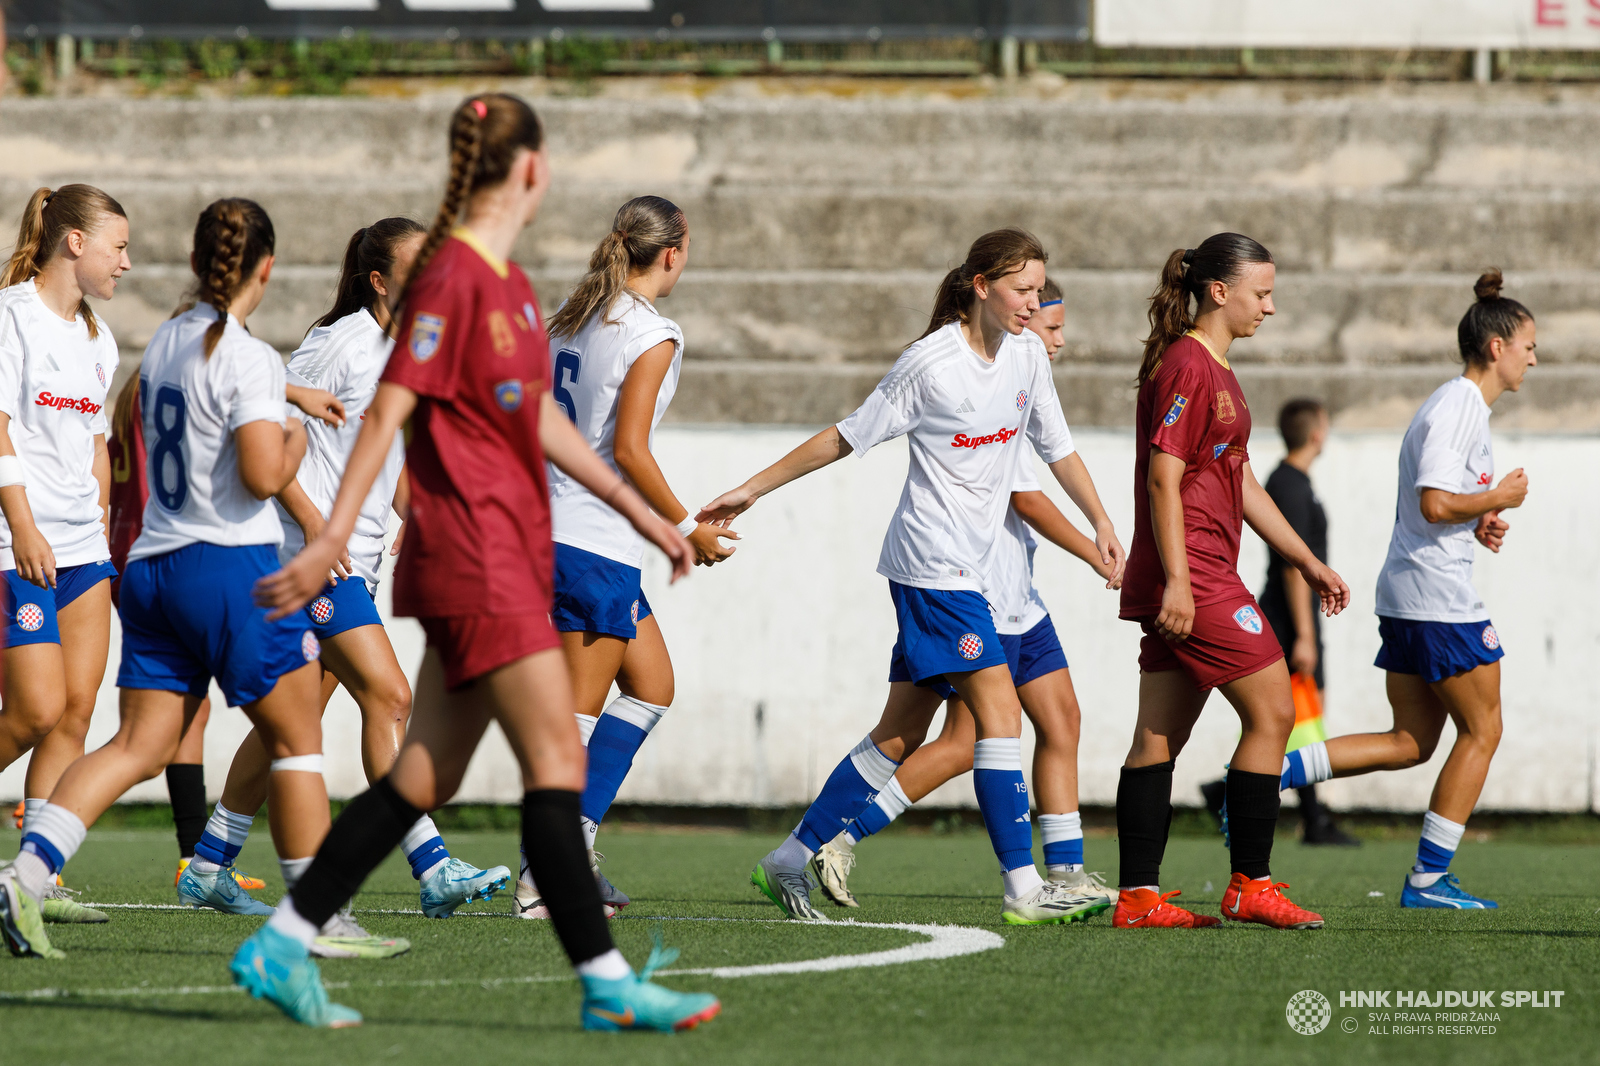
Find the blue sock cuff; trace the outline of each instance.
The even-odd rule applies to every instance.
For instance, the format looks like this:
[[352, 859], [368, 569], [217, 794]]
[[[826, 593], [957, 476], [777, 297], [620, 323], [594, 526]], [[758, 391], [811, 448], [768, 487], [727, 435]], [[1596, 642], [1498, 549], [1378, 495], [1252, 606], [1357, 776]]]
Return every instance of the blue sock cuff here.
[[1417, 856], [1417, 863], [1425, 873], [1447, 872], [1454, 855], [1454, 851], [1447, 851], [1432, 841], [1424, 838], [1420, 841]]
[[877, 803], [871, 803], [856, 820], [851, 827], [852, 834], [859, 840], [881, 831], [891, 823], [887, 815]]
[[407, 854], [406, 858], [410, 865], [414, 878], [420, 880], [424, 872], [439, 862], [449, 858], [448, 850], [441, 836], [435, 836]]
[[232, 866], [243, 846], [231, 844], [205, 831], [195, 846], [195, 857], [225, 867]]
[[64, 865], [64, 858], [58, 850], [46, 839], [39, 834], [30, 832], [22, 839], [21, 850], [32, 852], [48, 865], [53, 874], [59, 873]]
[[1298, 749], [1286, 755], [1287, 769], [1280, 775], [1280, 790], [1304, 787], [1307, 783], [1302, 751]]
[[1045, 862], [1047, 866], [1071, 865], [1082, 865], [1084, 861], [1083, 856], [1083, 838], [1079, 837], [1067, 840], [1046, 843], [1043, 848]]

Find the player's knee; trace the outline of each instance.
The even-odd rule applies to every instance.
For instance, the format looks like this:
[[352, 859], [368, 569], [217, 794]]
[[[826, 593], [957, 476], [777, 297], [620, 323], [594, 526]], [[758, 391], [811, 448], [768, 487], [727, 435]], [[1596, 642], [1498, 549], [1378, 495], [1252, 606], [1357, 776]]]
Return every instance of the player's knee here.
[[28, 747], [38, 744], [60, 724], [65, 712], [64, 704], [59, 701], [14, 701], [12, 705], [4, 708], [6, 718], [13, 722], [13, 734]]
[[409, 719], [412, 703], [412, 692], [406, 679], [401, 675], [371, 690], [368, 696], [366, 709], [369, 716], [374, 716], [386, 721], [405, 723]]

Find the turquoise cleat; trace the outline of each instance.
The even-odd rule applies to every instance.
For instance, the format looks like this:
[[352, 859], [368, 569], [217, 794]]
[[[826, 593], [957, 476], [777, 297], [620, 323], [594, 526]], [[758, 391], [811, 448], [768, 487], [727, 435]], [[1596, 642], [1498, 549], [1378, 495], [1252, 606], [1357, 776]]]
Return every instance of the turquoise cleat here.
[[1447, 872], [1432, 885], [1422, 888], [1413, 886], [1408, 875], [1403, 884], [1400, 903], [1403, 908], [1458, 909], [1462, 910], [1483, 909], [1498, 909], [1498, 902], [1474, 896], [1462, 889], [1456, 877]]
[[656, 943], [643, 971], [615, 980], [581, 977], [585, 996], [580, 1016], [585, 1030], [602, 1031], [641, 1030], [672, 1032], [690, 1030], [720, 1014], [721, 1005], [716, 996], [705, 993], [680, 993], [649, 982], [651, 974], [677, 959], [678, 949], [662, 949], [658, 933]]
[[257, 916], [271, 916], [274, 912], [274, 908], [254, 899], [238, 885], [231, 867], [206, 873], [198, 872], [196, 863], [190, 863], [179, 876], [176, 887], [179, 902], [195, 908], [207, 907], [224, 913]]
[[505, 865], [481, 870], [460, 859], [451, 857], [423, 879], [420, 889], [421, 909], [427, 918], [450, 918], [458, 907], [471, 902], [492, 900], [497, 892], [505, 888], [510, 879], [510, 871]]
[[270, 1001], [292, 1020], [311, 1027], [340, 1028], [360, 1026], [362, 1016], [352, 1009], [329, 1001], [316, 964], [308, 956], [307, 949], [294, 939], [264, 925], [259, 931], [243, 943], [234, 955], [230, 969], [236, 983], [256, 998]]

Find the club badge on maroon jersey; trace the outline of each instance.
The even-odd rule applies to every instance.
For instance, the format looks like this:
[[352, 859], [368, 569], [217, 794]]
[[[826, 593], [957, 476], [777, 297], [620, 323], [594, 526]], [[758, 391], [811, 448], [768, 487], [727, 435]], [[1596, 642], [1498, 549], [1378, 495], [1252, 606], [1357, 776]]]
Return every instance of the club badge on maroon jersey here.
[[1252, 606], [1246, 605], [1235, 611], [1232, 617], [1242, 630], [1255, 635], [1263, 633], [1263, 622], [1257, 611]]
[[1163, 419], [1163, 427], [1171, 427], [1179, 420], [1188, 402], [1188, 398], [1180, 394], [1175, 394], [1172, 403]]
[[1224, 424], [1232, 424], [1237, 418], [1237, 413], [1231, 393], [1227, 390], [1221, 390], [1217, 394], [1216, 409], [1218, 420]]
[[515, 337], [508, 319], [503, 311], [497, 309], [490, 312], [487, 320], [493, 351], [501, 357], [509, 357], [515, 354], [517, 346]]
[[981, 656], [983, 652], [983, 641], [976, 633], [967, 633], [961, 637], [958, 643], [958, 650], [964, 659], [973, 660]]
[[409, 351], [416, 362], [427, 362], [438, 353], [446, 322], [446, 317], [429, 313], [419, 313], [414, 318], [409, 343]]
[[523, 383], [519, 380], [513, 379], [497, 383], [494, 387], [495, 401], [508, 413], [517, 411], [522, 404], [524, 395]]

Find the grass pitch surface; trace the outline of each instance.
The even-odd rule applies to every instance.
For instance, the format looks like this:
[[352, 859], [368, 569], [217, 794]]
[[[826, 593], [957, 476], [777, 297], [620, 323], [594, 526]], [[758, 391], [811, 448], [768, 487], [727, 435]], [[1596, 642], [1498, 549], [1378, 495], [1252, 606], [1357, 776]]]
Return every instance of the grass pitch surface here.
[[[1600, 847], [1467, 842], [1454, 867], [1469, 889], [1500, 900], [1499, 912], [1401, 911], [1396, 898], [1415, 843], [1376, 840], [1357, 850], [1311, 849], [1280, 837], [1274, 868], [1297, 902], [1324, 913], [1327, 929], [1293, 934], [1259, 927], [1113, 932], [1107, 915], [1071, 927], [1011, 928], [999, 923], [998, 879], [986, 837], [974, 832], [934, 835], [891, 832], [861, 845], [853, 885], [864, 906], [828, 914], [867, 922], [952, 924], [982, 928], [1004, 939], [1004, 947], [937, 961], [777, 976], [663, 978], [674, 987], [713, 990], [724, 1000], [723, 1016], [698, 1031], [677, 1036], [584, 1034], [578, 1027], [578, 991], [548, 925], [512, 919], [508, 895], [440, 922], [422, 919], [408, 867], [391, 858], [356, 901], [357, 916], [373, 932], [411, 938], [413, 952], [389, 961], [324, 961], [334, 998], [365, 1013], [363, 1028], [334, 1032], [305, 1031], [232, 988], [226, 966], [232, 951], [260, 920], [189, 911], [116, 909], [105, 926], [51, 926], [65, 962], [0, 958], [0, 1061], [19, 1064], [208, 1062], [237, 1066], [299, 1062], [551, 1063], [972, 1063], [1048, 1062], [1131, 1053], [1148, 1063], [1594, 1062], [1600, 1021]], [[749, 869], [777, 835], [620, 829], [601, 834], [609, 876], [636, 900], [612, 926], [622, 951], [640, 965], [655, 926], [683, 953], [675, 968], [743, 966], [874, 952], [928, 942], [912, 931], [772, 922], [777, 913], [747, 882]], [[166, 831], [126, 830], [92, 834], [66, 877], [87, 902], [171, 905], [175, 850]], [[1439, 1019], [1436, 1011], [1341, 1008], [1340, 991], [1477, 991], [1564, 991], [1559, 1008], [1492, 1007], [1493, 1020]], [[1173, 839], [1167, 852], [1165, 887], [1185, 890], [1179, 901], [1215, 915], [1229, 867], [1219, 839]], [[481, 865], [516, 864], [513, 833], [447, 833], [453, 853]], [[1284, 1011], [1291, 995], [1315, 989], [1332, 1001], [1328, 1028], [1307, 1037], [1290, 1028]], [[264, 827], [258, 827], [240, 866], [269, 880], [269, 902], [281, 887]], [[1091, 837], [1088, 868], [1115, 871], [1115, 841]], [[1493, 1033], [1440, 1033], [1443, 1024], [1491, 1026]]]

